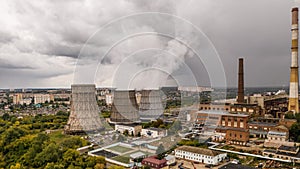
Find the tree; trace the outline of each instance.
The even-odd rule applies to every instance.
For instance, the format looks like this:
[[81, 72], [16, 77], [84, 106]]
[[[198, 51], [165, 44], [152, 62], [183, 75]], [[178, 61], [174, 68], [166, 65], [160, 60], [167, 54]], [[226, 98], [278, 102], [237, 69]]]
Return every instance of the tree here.
[[4, 113], [2, 117], [3, 120], [8, 121], [10, 119], [10, 115], [8, 113]]
[[126, 136], [130, 135], [129, 134], [129, 132], [126, 128], [126, 130], [124, 130], [123, 134]]
[[37, 167], [41, 167], [50, 162], [56, 162], [60, 159], [62, 154], [59, 148], [59, 146], [53, 143], [51, 143], [40, 153], [36, 156], [34, 162], [35, 160], [35, 166]]
[[293, 124], [290, 129], [289, 131], [290, 135], [290, 138], [297, 142], [299, 142], [300, 140], [300, 136], [299, 138], [300, 134], [300, 123], [296, 122], [298, 123]]
[[10, 166], [10, 169], [21, 169], [21, 164], [20, 163], [16, 163], [16, 165], [14, 165]]
[[69, 165], [74, 161], [76, 161], [76, 159], [80, 156], [79, 152], [74, 149], [68, 149], [63, 155], [63, 159], [66, 164]]
[[95, 165], [94, 168], [95, 169], [104, 169], [106, 167], [104, 166], [106, 165], [102, 164], [99, 163]]
[[163, 154], [165, 151], [165, 149], [163, 145], [161, 144], [160, 143], [156, 151], [157, 156], [158, 155]]
[[120, 142], [125, 141], [126, 140], [124, 136], [120, 134], [121, 135], [119, 135], [117, 140]]
[[124, 167], [118, 166], [113, 165], [113, 166], [108, 167], [108, 169], [124, 169]]
[[131, 136], [134, 136], [134, 132], [132, 130], [131, 132]]

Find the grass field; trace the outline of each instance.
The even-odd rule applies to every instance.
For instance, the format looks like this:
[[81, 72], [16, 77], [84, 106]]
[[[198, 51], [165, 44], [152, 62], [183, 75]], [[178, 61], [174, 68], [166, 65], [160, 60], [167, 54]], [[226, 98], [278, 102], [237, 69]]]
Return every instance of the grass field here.
[[123, 163], [129, 163], [130, 159], [130, 155], [133, 154], [137, 152], [141, 152], [148, 156], [151, 155], [153, 155], [147, 152], [141, 151], [137, 150], [139, 151], [136, 151], [122, 155], [122, 156], [113, 157], [112, 159]]
[[112, 159], [120, 162], [128, 164], [130, 160], [130, 157], [120, 156], [116, 156], [118, 157], [113, 157]]
[[110, 150], [120, 153], [124, 153], [132, 150], [134, 149], [126, 147], [118, 145], [113, 147], [112, 147], [106, 149]]

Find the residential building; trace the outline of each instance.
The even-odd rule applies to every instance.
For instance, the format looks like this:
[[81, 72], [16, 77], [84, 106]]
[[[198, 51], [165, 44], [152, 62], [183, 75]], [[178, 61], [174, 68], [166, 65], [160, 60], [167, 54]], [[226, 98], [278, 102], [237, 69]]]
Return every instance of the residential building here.
[[113, 101], [113, 95], [111, 94], [106, 94], [105, 97], [106, 105], [112, 105]]
[[34, 94], [34, 104], [45, 103], [46, 102], [50, 102], [50, 94]]

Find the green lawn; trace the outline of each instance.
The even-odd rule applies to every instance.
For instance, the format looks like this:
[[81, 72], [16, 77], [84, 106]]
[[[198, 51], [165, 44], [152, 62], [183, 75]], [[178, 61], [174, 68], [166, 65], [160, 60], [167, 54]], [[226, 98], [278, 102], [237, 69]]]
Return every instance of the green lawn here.
[[112, 159], [120, 162], [128, 164], [130, 160], [130, 158], [129, 157], [121, 156], [115, 156], [117, 157], [113, 157]]
[[149, 156], [149, 155], [153, 155], [152, 154], [147, 152], [136, 150], [138, 151], [136, 151], [122, 155], [123, 156], [118, 156], [111, 158], [114, 160], [124, 163], [129, 163], [130, 159], [130, 155], [135, 153], [138, 152], [143, 152], [145, 154]]
[[126, 147], [118, 145], [113, 147], [107, 148], [108, 149], [116, 152], [123, 153], [133, 150], [134, 149]]

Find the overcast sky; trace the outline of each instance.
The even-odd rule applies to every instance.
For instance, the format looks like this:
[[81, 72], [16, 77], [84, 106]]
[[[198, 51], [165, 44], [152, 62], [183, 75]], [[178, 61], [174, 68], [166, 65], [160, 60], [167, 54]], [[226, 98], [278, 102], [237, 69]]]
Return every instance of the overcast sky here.
[[[278, 86], [287, 86], [289, 82], [290, 50], [291, 38], [291, 9], [295, 6], [299, 6], [299, 2], [291, 0], [168, 0], [163, 1], [153, 0], [115, 0], [111, 1], [97, 0], [55, 0], [51, 1], [35, 0], [28, 1], [18, 0], [0, 0], [0, 88], [53, 87], [69, 87], [73, 83], [77, 83], [79, 78], [81, 83], [96, 83], [98, 87], [105, 86], [113, 86], [117, 83], [130, 83], [131, 88], [143, 81], [139, 87], [147, 87], [145, 77], [154, 80], [148, 82], [155, 85], [170, 84], [194, 77], [199, 86], [207, 86], [211, 84], [212, 79], [222, 79], [222, 74], [216, 72], [224, 71], [226, 86], [237, 86], [237, 62], [239, 57], [243, 57], [245, 61], [245, 85], [249, 87]], [[159, 69], [161, 73], [143, 70], [150, 66]], [[146, 12], [162, 13], [154, 15], [150, 14], [142, 17], [135, 16]], [[218, 57], [220, 62], [211, 59], [212, 64], [205, 59]], [[158, 34], [163, 32], [171, 35], [164, 37]], [[209, 42], [212, 46], [207, 46], [203, 41]], [[207, 49], [215, 48], [216, 52], [212, 52]], [[187, 48], [186, 44], [192, 45], [191, 49]], [[161, 79], [164, 83], [155, 83]], [[141, 33], [139, 36], [127, 37]], [[119, 80], [123, 77], [128, 77], [128, 79]], [[165, 14], [171, 14], [164, 19]], [[216, 80], [215, 83], [223, 83]], [[168, 80], [164, 77], [169, 75]]]

